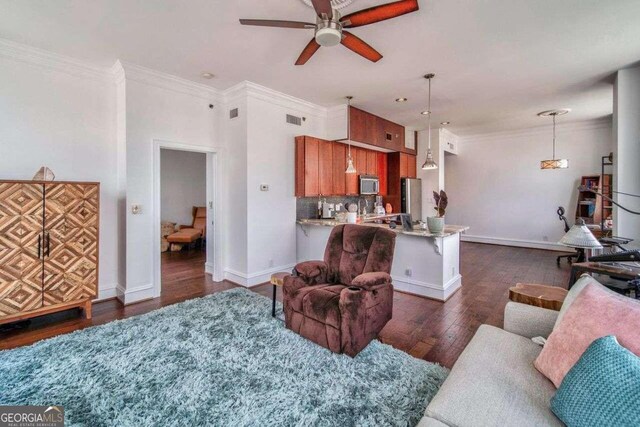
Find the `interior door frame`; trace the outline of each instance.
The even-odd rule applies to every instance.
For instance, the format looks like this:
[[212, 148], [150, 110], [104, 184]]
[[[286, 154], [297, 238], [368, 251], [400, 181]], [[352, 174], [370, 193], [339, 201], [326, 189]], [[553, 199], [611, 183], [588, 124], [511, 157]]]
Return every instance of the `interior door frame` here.
[[211, 274], [214, 281], [223, 281], [223, 252], [222, 248], [223, 236], [223, 227], [220, 226], [223, 215], [221, 204], [222, 196], [222, 148], [210, 147], [163, 140], [153, 139], [153, 165], [153, 186], [154, 190], [153, 207], [153, 237], [154, 297], [160, 297], [162, 288], [161, 255], [160, 249], [161, 245], [161, 150], [166, 149], [202, 153], [206, 154], [206, 162], [207, 224], [205, 273]]

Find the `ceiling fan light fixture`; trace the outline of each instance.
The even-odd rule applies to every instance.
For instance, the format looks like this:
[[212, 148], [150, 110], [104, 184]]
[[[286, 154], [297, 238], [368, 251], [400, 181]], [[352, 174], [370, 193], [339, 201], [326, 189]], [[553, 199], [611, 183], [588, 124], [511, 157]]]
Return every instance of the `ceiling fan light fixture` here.
[[342, 34], [340, 30], [336, 28], [327, 27], [318, 29], [315, 34], [315, 40], [320, 46], [327, 47], [335, 46], [341, 43], [342, 38]]

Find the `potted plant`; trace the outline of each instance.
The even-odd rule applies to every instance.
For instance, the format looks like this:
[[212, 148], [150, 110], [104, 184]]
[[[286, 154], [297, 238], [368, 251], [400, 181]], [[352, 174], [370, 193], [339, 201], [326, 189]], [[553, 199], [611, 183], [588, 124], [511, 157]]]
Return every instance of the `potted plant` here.
[[444, 221], [445, 211], [447, 207], [448, 203], [448, 199], [447, 195], [445, 191], [441, 190], [440, 193], [433, 191], [434, 200], [436, 204], [434, 208], [437, 212], [435, 216], [427, 218], [427, 222], [428, 226], [430, 232], [434, 234], [439, 234], [443, 232], [444, 228]]

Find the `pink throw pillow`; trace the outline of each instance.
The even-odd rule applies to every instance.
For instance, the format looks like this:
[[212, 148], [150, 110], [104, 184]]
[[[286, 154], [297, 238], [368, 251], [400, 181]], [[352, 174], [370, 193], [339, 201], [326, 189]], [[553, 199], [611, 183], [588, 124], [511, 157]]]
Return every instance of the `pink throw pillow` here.
[[575, 364], [590, 344], [598, 338], [609, 335], [614, 335], [620, 344], [636, 355], [640, 357], [640, 303], [632, 299], [623, 296], [613, 295], [590, 283], [579, 294], [557, 327], [552, 332], [534, 363], [536, 369], [552, 381], [558, 389], [564, 377]]

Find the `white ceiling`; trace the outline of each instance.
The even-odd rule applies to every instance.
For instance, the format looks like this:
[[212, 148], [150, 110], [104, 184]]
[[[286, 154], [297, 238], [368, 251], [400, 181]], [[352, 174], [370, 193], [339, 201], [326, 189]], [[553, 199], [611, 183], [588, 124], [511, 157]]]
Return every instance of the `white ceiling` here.
[[[462, 134], [519, 128], [544, 124], [536, 112], [566, 106], [574, 111], [560, 120], [575, 121], [604, 117], [612, 113], [612, 73], [640, 60], [640, 0], [419, 0], [420, 12], [351, 30], [385, 55], [376, 65], [341, 47], [323, 48], [303, 67], [292, 65], [313, 34], [312, 30], [281, 29], [240, 26], [238, 18], [280, 19], [314, 21], [314, 12], [299, 0], [55, 0], [0, 0], [0, 37], [63, 54], [107, 67], [119, 59], [224, 89], [245, 79], [326, 106], [337, 105], [347, 93], [354, 96], [354, 105], [406, 125], [424, 127], [425, 117], [420, 115], [426, 104], [426, 82], [421, 75], [435, 71], [432, 106], [435, 123], [449, 119], [453, 131]], [[343, 15], [391, 0], [355, 0], [343, 11]], [[217, 77], [206, 81], [199, 75], [207, 70]], [[393, 102], [400, 95], [410, 99], [404, 104]]]

